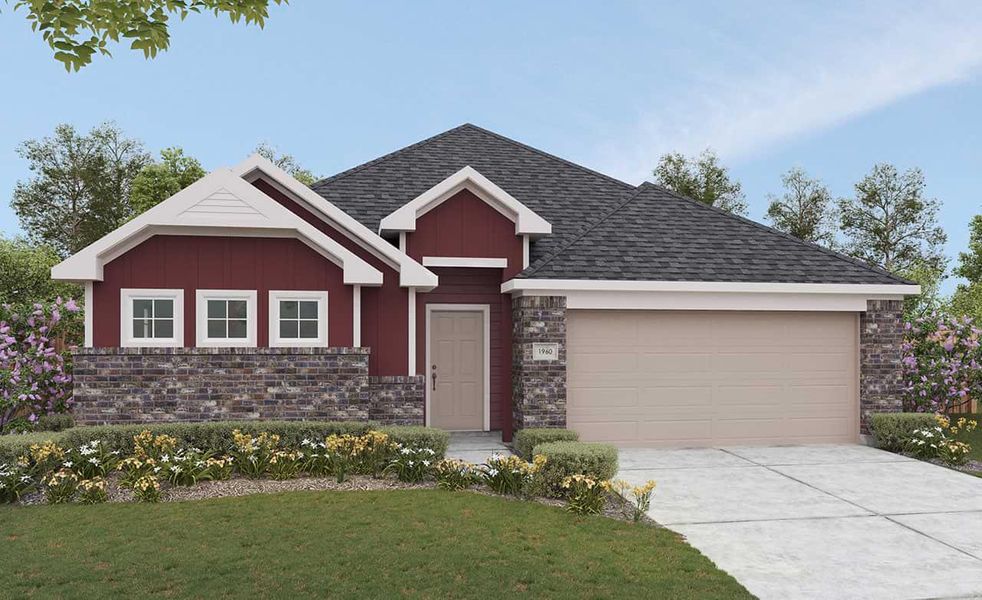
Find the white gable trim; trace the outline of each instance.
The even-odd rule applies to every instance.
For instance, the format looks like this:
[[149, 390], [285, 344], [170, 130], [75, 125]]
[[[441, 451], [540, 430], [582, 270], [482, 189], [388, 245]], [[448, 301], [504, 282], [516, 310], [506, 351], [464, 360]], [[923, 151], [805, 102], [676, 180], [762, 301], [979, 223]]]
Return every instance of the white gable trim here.
[[417, 219], [463, 189], [468, 189], [489, 205], [514, 222], [516, 235], [526, 235], [538, 237], [551, 233], [551, 224], [470, 166], [466, 166], [382, 219], [379, 230], [396, 232], [415, 231]]
[[520, 296], [564, 296], [569, 309], [636, 310], [727, 310], [760, 311], [836, 311], [865, 312], [867, 299], [900, 299], [921, 292], [917, 285], [773, 283], [681, 282], [656, 281], [512, 279], [502, 284], [502, 292]]
[[321, 217], [325, 222], [341, 232], [367, 251], [396, 269], [400, 275], [400, 286], [405, 287], [418, 287], [430, 290], [438, 284], [437, 276], [409, 256], [400, 248], [395, 247], [370, 229], [290, 175], [270, 161], [257, 154], [253, 154], [243, 162], [232, 168], [232, 172], [250, 183], [261, 177], [282, 192], [296, 200], [302, 205]]
[[343, 269], [345, 283], [376, 286], [382, 284], [382, 273], [228, 169], [218, 169], [90, 245], [51, 269], [52, 279], [75, 281], [102, 281], [105, 264], [153, 235], [165, 234], [296, 237]]

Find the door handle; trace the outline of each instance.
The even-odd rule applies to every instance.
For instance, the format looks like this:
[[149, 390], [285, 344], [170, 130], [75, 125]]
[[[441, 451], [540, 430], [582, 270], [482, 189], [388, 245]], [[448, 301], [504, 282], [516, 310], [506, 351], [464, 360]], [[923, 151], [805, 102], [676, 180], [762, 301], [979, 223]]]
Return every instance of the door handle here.
[[437, 367], [434, 363], [431, 368], [432, 391], [436, 391], [437, 373]]

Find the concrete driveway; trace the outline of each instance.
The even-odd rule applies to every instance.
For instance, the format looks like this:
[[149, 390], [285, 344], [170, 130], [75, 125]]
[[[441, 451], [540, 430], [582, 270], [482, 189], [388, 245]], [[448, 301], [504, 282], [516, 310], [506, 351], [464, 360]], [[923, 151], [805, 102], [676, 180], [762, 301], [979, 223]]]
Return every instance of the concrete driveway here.
[[680, 534], [760, 598], [856, 598], [873, 599], [982, 597], [982, 479], [860, 445], [733, 447], [717, 449], [621, 449], [619, 477], [635, 483], [654, 478], [658, 483], [649, 516]]

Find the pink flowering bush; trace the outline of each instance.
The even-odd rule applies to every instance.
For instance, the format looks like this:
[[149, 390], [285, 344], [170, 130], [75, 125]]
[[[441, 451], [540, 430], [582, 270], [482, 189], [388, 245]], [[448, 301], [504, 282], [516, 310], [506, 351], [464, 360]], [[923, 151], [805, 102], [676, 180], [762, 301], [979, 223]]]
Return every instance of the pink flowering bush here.
[[73, 326], [81, 310], [73, 300], [64, 301], [60, 298], [50, 305], [35, 304], [27, 311], [19, 311], [5, 304], [0, 311], [0, 434], [16, 419], [26, 418], [31, 424], [44, 414], [67, 412], [72, 404], [72, 382], [68, 349], [59, 349], [57, 340]]
[[970, 397], [982, 396], [982, 373], [979, 368], [982, 363], [982, 350], [980, 346], [981, 330], [975, 326], [969, 317], [954, 317], [933, 315], [905, 323], [905, 337], [902, 348], [902, 365], [905, 389], [904, 410], [911, 412], [932, 412], [947, 413], [962, 404]]

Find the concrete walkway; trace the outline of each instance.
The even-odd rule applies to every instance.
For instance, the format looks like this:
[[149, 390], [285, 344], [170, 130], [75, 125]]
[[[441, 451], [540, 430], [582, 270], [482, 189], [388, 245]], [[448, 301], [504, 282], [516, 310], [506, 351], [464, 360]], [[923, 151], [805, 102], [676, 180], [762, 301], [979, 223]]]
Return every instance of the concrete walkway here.
[[456, 458], [476, 464], [483, 464], [494, 453], [501, 455], [510, 455], [511, 451], [502, 441], [501, 432], [452, 432], [449, 446], [446, 454], [446, 458]]
[[982, 597], [982, 479], [864, 446], [840, 445], [667, 450], [621, 449], [619, 477], [637, 483], [655, 478], [658, 484], [649, 514], [654, 520], [684, 535], [687, 540], [761, 599], [828, 598], [898, 599]]

